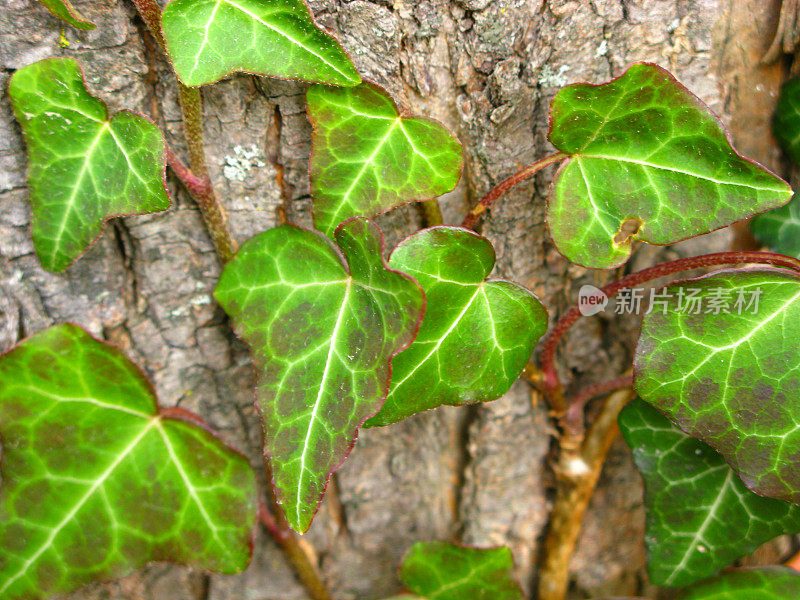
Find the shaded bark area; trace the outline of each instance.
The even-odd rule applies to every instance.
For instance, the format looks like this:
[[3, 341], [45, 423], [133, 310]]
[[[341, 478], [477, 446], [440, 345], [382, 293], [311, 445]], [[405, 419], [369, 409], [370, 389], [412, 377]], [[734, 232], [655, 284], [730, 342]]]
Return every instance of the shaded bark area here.
[[[113, 220], [98, 243], [62, 276], [43, 272], [32, 250], [23, 143], [8, 106], [7, 81], [14, 69], [49, 56], [73, 56], [83, 63], [89, 87], [115, 108], [135, 108], [156, 118], [176, 152], [184, 153], [175, 86], [163, 57], [145, 44], [131, 5], [121, 0], [76, 0], [76, 7], [98, 26], [92, 33], [63, 29], [69, 46], [59, 45], [62, 25], [34, 0], [8, 0], [0, 15], [0, 259], [0, 350], [55, 322], [72, 321], [117, 344], [151, 376], [162, 403], [197, 411], [231, 443], [248, 454], [260, 473], [260, 433], [251, 389], [254, 377], [246, 348], [234, 336], [211, 295], [220, 267], [196, 207], [170, 175], [168, 186], [174, 205], [166, 213]], [[546, 141], [548, 104], [559, 87], [577, 81], [601, 82], [621, 73], [629, 63], [645, 59], [665, 66], [715, 110], [733, 113], [712, 66], [714, 27], [730, 8], [720, 0], [374, 0], [312, 0], [318, 21], [336, 33], [365, 77], [385, 86], [413, 111], [441, 119], [464, 143], [466, 166], [461, 185], [442, 200], [446, 223], [459, 224], [467, 208], [494, 184], [553, 150]], [[548, 466], [552, 439], [546, 409], [520, 381], [502, 400], [476, 407], [431, 411], [387, 428], [362, 431], [353, 453], [338, 473], [339, 506], [326, 500], [308, 536], [317, 549], [321, 565], [337, 599], [377, 599], [398, 591], [397, 563], [413, 541], [459, 537], [469, 544], [512, 546], [523, 587], [531, 590], [554, 485]], [[305, 115], [304, 84], [237, 75], [204, 90], [207, 153], [212, 176], [238, 242], [275, 225], [281, 213], [292, 222], [310, 226], [308, 167], [310, 128]], [[650, 593], [645, 577], [641, 485], [623, 443], [613, 448], [573, 560], [573, 598]], [[544, 223], [545, 196], [553, 173], [550, 169], [512, 191], [491, 210], [482, 229], [498, 250], [497, 275], [515, 280], [534, 290], [557, 317], [572, 304], [582, 283], [606, 284], [614, 274], [572, 267], [552, 248]], [[251, 568], [236, 577], [209, 576], [182, 568], [154, 565], [115, 583], [93, 586], [71, 596], [79, 599], [302, 600], [305, 596], [275, 544], [259, 532]], [[579, 322], [562, 352], [566, 378], [590, 382], [623, 372], [629, 361], [635, 324], [607, 316]], [[666, 249], [640, 248], [628, 270], [648, 265], [658, 258], [724, 249], [730, 238], [725, 233]], [[418, 207], [406, 206], [378, 218], [390, 247], [423, 224]]]

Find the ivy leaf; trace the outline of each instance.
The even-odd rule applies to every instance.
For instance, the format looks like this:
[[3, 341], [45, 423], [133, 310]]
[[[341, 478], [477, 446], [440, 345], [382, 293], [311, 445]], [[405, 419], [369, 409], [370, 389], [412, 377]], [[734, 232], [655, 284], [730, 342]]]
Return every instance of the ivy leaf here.
[[85, 19], [74, 7], [68, 0], [39, 0], [51, 13], [75, 28], [85, 30], [92, 30], [96, 28], [95, 24]]
[[779, 253], [800, 258], [800, 197], [796, 194], [786, 206], [772, 210], [757, 216], [751, 221], [751, 228], [755, 236], [772, 250]]
[[110, 117], [105, 103], [87, 92], [79, 63], [72, 58], [50, 58], [21, 68], [11, 78], [9, 91], [15, 115], [21, 125], [29, 156], [28, 180], [33, 214], [32, 234], [35, 247], [43, 267], [52, 271], [63, 271], [100, 236], [105, 220], [117, 216], [148, 213], [166, 210], [170, 205], [165, 186], [165, 142], [159, 129], [145, 117], [129, 111], [121, 111]]
[[800, 573], [788, 567], [775, 566], [767, 567], [732, 570], [719, 577], [698, 584], [679, 596], [679, 600], [793, 600], [800, 597]]
[[777, 139], [789, 154], [795, 163], [800, 163], [800, 76], [787, 81], [782, 85], [775, 113], [773, 117], [773, 131]]
[[435, 227], [420, 231], [403, 241], [393, 252], [389, 261], [390, 266], [415, 278], [425, 292], [427, 302], [425, 315], [419, 332], [411, 346], [393, 360], [392, 380], [386, 402], [380, 412], [366, 423], [368, 427], [393, 423], [409, 416], [444, 404], [457, 405], [493, 400], [503, 395], [525, 367], [539, 338], [546, 331], [548, 320], [546, 309], [531, 292], [512, 282], [486, 279], [495, 262], [494, 249], [488, 240], [470, 231], [454, 227]]
[[232, 319], [236, 332], [249, 343], [259, 375], [258, 399], [265, 435], [265, 454], [271, 459], [277, 494], [291, 526], [298, 531], [307, 531], [331, 473], [343, 462], [355, 442], [358, 427], [382, 406], [389, 383], [391, 358], [411, 343], [421, 320], [424, 303], [423, 293], [411, 278], [387, 268], [382, 259], [382, 240], [379, 228], [362, 218], [344, 222], [334, 233], [338, 248], [322, 234], [286, 224], [251, 238], [224, 269], [214, 296]]
[[550, 142], [570, 157], [558, 171], [546, 215], [552, 238], [559, 251], [572, 262], [591, 268], [611, 269], [628, 261], [633, 239], [664, 245], [713, 230], [786, 203], [791, 196], [790, 186], [761, 166], [735, 153], [720, 123], [710, 110], [667, 72], [652, 64], [636, 64], [612, 82], [600, 85], [576, 84], [561, 89], [552, 100]]
[[789, 503], [760, 496], [747, 489], [720, 455], [704, 443], [684, 433], [654, 408], [638, 398], [627, 405], [619, 415], [619, 425], [645, 483], [645, 500], [647, 511], [648, 572], [652, 583], [661, 586], [682, 587], [708, 577], [778, 535], [800, 532], [800, 507]]
[[480, 549], [442, 542], [420, 542], [413, 545], [404, 558], [400, 572], [400, 579], [410, 592], [421, 596], [428, 600], [523, 600], [523, 593], [512, 575], [514, 564], [510, 549], [506, 547]]
[[254, 474], [246, 460], [196, 423], [196, 416], [179, 409], [159, 410], [152, 388], [141, 372], [119, 350], [95, 340], [79, 327], [68, 324], [50, 328], [28, 339], [0, 358], [0, 435], [2, 439], [2, 487], [0, 491], [0, 594], [5, 600], [36, 599], [69, 592], [91, 581], [119, 577], [154, 560], [167, 560], [225, 573], [241, 572], [249, 563], [256, 510]]
[[359, 84], [361, 78], [340, 44], [316, 25], [310, 10], [304, 0], [283, 0], [279, 2], [268, 0], [173, 0], [163, 10], [162, 23], [168, 54], [179, 78], [186, 86], [197, 86], [213, 83], [235, 72], [243, 72], [266, 76], [348, 86]]
[[310, 173], [315, 227], [329, 235], [340, 222], [355, 216], [372, 217], [408, 202], [431, 199], [454, 189], [460, 178], [462, 163], [462, 148], [456, 137], [437, 121], [423, 117], [413, 117], [400, 110], [385, 90], [371, 83], [366, 83], [354, 88], [334, 88], [313, 85], [307, 92], [308, 115], [313, 127]]
[[[684, 431], [708, 444], [721, 453], [749, 488], [761, 495], [800, 503], [800, 471], [796, 468], [800, 455], [800, 431], [797, 427], [797, 415], [800, 410], [800, 348], [797, 343], [797, 329], [800, 322], [800, 276], [772, 268], [724, 272], [667, 286], [665, 293], [670, 296], [664, 310], [658, 309], [645, 316], [634, 362], [636, 388], [640, 396], [663, 412]], [[703, 302], [687, 301], [689, 295]]]

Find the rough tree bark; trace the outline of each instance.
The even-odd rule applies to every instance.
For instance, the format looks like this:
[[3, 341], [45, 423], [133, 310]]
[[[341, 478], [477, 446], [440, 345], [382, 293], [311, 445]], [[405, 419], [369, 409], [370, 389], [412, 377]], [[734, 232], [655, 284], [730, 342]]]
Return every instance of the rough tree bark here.
[[[152, 115], [156, 103], [171, 146], [183, 152], [175, 85], [159, 52], [143, 40], [141, 23], [126, 0], [76, 0], [79, 11], [98, 24], [92, 33], [63, 28], [68, 45], [59, 43], [62, 25], [34, 0], [6, 0], [0, 12], [0, 284], [0, 351], [54, 322], [72, 321], [121, 346], [153, 379], [162, 403], [196, 410], [260, 468], [259, 433], [251, 389], [253, 376], [247, 352], [210, 296], [220, 268], [195, 206], [169, 176], [173, 208], [162, 214], [113, 220], [100, 241], [62, 276], [43, 272], [32, 250], [23, 143], [5, 92], [12, 71], [35, 60], [57, 55], [77, 57], [83, 63], [90, 87], [114, 108], [130, 107]], [[416, 112], [441, 119], [457, 133], [465, 148], [466, 169], [462, 184], [442, 201], [446, 223], [459, 223], [467, 207], [498, 181], [548, 152], [546, 108], [559, 87], [575, 81], [601, 82], [621, 73], [629, 63], [645, 59], [665, 66], [719, 113], [741, 117], [740, 45], [730, 45], [740, 25], [732, 25], [734, 0], [311, 0], [318, 21], [337, 34], [364, 76], [383, 85]], [[478, 407], [436, 410], [384, 429], [366, 430], [338, 476], [341, 513], [326, 502], [308, 536], [318, 551], [321, 566], [338, 599], [377, 599], [397, 591], [396, 566], [413, 540], [457, 537], [477, 545], [509, 544], [515, 553], [518, 575], [528, 591], [535, 581], [535, 569], [554, 482], [547, 466], [552, 440], [546, 410], [519, 381], [502, 400]], [[310, 128], [304, 114], [304, 85], [241, 75], [204, 89], [206, 140], [211, 172], [238, 242], [274, 225], [281, 206], [290, 221], [310, 225], [307, 167]], [[623, 444], [613, 449], [573, 562], [573, 596], [646, 594], [641, 485]], [[551, 246], [543, 222], [544, 199], [552, 170], [510, 192], [492, 211], [482, 230], [497, 245], [497, 273], [533, 288], [557, 317], [572, 302], [581, 283], [606, 283], [612, 275], [571, 267]], [[260, 533], [251, 567], [242, 576], [214, 577], [157, 564], [116, 583], [93, 586], [72, 596], [76, 599], [300, 600], [306, 597], [274, 544]], [[589, 381], [621, 372], [630, 358], [632, 325], [609, 318], [582, 321], [567, 341], [563, 363], [572, 377]], [[724, 248], [730, 237], [724, 233], [667, 250], [641, 249], [628, 269], [645, 266], [656, 257]], [[379, 219], [389, 246], [422, 225], [416, 207], [405, 207]], [[763, 9], [767, 33], [775, 3], [752, 2]], [[778, 81], [765, 91], [768, 105]], [[746, 151], [773, 153], [770, 147]]]

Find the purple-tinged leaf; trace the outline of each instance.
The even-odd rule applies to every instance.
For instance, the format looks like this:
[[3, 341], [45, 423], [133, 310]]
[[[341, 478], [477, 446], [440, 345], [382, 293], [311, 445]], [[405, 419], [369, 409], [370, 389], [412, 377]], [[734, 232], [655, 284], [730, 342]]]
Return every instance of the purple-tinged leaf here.
[[351, 219], [335, 230], [336, 245], [318, 232], [287, 225], [264, 232], [249, 240], [225, 267], [214, 295], [232, 319], [236, 331], [251, 347], [258, 372], [258, 400], [265, 436], [265, 454], [271, 461], [278, 498], [292, 527], [301, 532], [308, 529], [322, 497], [330, 474], [343, 462], [355, 442], [358, 427], [379, 409], [385, 398], [389, 383], [391, 358], [411, 343], [419, 325], [424, 305], [424, 295], [415, 282], [405, 275], [388, 269], [382, 260], [382, 239], [378, 227], [363, 219]]
[[119, 577], [154, 560], [172, 561], [224, 573], [240, 572], [249, 564], [256, 511], [255, 478], [248, 461], [197, 424], [198, 418], [180, 409], [159, 410], [152, 388], [141, 372], [118, 350], [94, 339], [75, 325], [59, 325], [30, 337], [0, 358], [0, 437], [2, 444], [0, 503], [0, 598], [7, 600], [32, 600], [69, 592], [91, 581]]
[[800, 503], [800, 429], [797, 424], [800, 411], [800, 346], [797, 339], [800, 322], [800, 276], [785, 270], [759, 268], [720, 272], [703, 278], [674, 283], [664, 289], [663, 305], [644, 317], [634, 363], [635, 385], [641, 397], [663, 412], [684, 431], [710, 445], [723, 456], [750, 489], [763, 496]]

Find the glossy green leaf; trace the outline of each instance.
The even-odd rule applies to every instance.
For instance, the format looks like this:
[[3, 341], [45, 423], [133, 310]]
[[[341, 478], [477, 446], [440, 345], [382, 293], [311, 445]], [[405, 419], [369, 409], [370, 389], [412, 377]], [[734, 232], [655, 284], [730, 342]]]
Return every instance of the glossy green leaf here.
[[340, 222], [355, 216], [371, 217], [408, 202], [431, 199], [452, 190], [459, 182], [462, 165], [462, 148], [456, 137], [437, 121], [422, 117], [413, 117], [398, 109], [391, 97], [382, 89], [371, 83], [352, 88], [311, 87], [307, 93], [308, 115], [313, 127], [310, 173], [315, 227], [329, 235]]
[[510, 548], [504, 547], [480, 549], [442, 542], [422, 542], [414, 544], [404, 558], [400, 572], [400, 579], [408, 590], [429, 600], [523, 600], [522, 591], [512, 575], [514, 565]]
[[34, 335], [0, 358], [0, 437], [2, 441], [2, 487], [0, 491], [0, 595], [4, 600], [37, 599], [68, 592], [90, 581], [118, 577], [153, 560], [167, 560], [225, 573], [241, 572], [249, 562], [256, 507], [254, 474], [247, 460], [195, 423], [198, 418], [177, 408], [159, 411], [152, 388], [141, 372], [116, 349], [94, 339], [75, 325], [60, 325]]
[[[773, 268], [724, 272], [667, 286], [665, 293], [670, 295], [665, 310], [660, 306], [644, 318], [634, 364], [636, 388], [641, 397], [655, 406], [685, 431], [705, 442], [721, 453], [750, 489], [764, 496], [800, 503], [800, 429], [796, 423], [800, 410], [800, 347], [797, 342], [800, 325], [800, 276]], [[687, 300], [690, 295], [702, 302]]]
[[545, 217], [558, 250], [571, 261], [590, 268], [612, 268], [623, 264], [630, 256], [633, 239], [664, 245], [726, 226], [736, 221], [784, 204], [791, 198], [791, 187], [763, 167], [736, 154], [720, 123], [710, 110], [667, 72], [653, 64], [635, 64], [617, 79], [602, 85], [575, 84], [559, 90], [552, 103], [550, 142], [570, 157], [558, 171]]
[[719, 577], [697, 584], [679, 596], [679, 600], [795, 600], [800, 597], [800, 573], [787, 567], [776, 566], [768, 567], [732, 570]]
[[773, 120], [773, 130], [777, 139], [796, 163], [800, 163], [800, 76], [788, 81], [782, 85]]
[[355, 442], [358, 427], [382, 406], [389, 382], [391, 357], [410, 344], [418, 327], [424, 304], [424, 294], [410, 278], [387, 268], [382, 259], [382, 241], [379, 229], [364, 219], [351, 219], [338, 228], [334, 237], [339, 248], [320, 233], [286, 225], [261, 233], [247, 242], [224, 270], [214, 296], [232, 319], [236, 332], [250, 344], [259, 375], [258, 399], [265, 435], [265, 453], [271, 460], [278, 497], [293, 528], [303, 532], [309, 527], [331, 473], [343, 462]]
[[85, 19], [74, 7], [69, 0], [39, 0], [51, 13], [75, 28], [85, 30], [92, 30], [96, 28], [95, 24]]
[[646, 539], [648, 550], [647, 568], [652, 583], [661, 586], [683, 587], [710, 576], [778, 535], [800, 532], [800, 507], [790, 503], [760, 496], [747, 489], [720, 455], [707, 445], [681, 431], [663, 415], [644, 401], [637, 399], [628, 404], [619, 415], [619, 425], [645, 483], [645, 500], [647, 511]]
[[757, 216], [751, 221], [751, 229], [756, 237], [773, 251], [786, 255], [800, 258], [800, 195], [795, 194], [791, 201], [785, 206], [772, 210]]
[[420, 330], [412, 345], [394, 359], [389, 394], [381, 411], [367, 422], [366, 426], [388, 425], [416, 413], [443, 405], [460, 405], [497, 399], [506, 392], [528, 362], [537, 342], [546, 330], [548, 322], [546, 309], [532, 293], [515, 283], [499, 280], [486, 280], [495, 263], [494, 249], [488, 240], [470, 231], [454, 227], [435, 227], [420, 231], [400, 243], [389, 259], [390, 266], [415, 278], [426, 294], [426, 310]]
[[235, 72], [244, 72], [274, 77], [348, 86], [359, 84], [361, 78], [340, 44], [316, 25], [309, 8], [302, 0], [175, 0], [164, 8], [162, 20], [168, 55], [179, 78], [185, 85], [196, 86], [213, 83]]
[[110, 117], [105, 103], [87, 92], [79, 63], [72, 58], [50, 58], [21, 68], [11, 78], [9, 91], [15, 115], [21, 125], [28, 150], [29, 162], [28, 178], [33, 216], [32, 234], [35, 248], [43, 266], [50, 271], [63, 271], [102, 234], [103, 221], [115, 216], [149, 213], [166, 210], [170, 204], [165, 187], [165, 143], [160, 131], [151, 121], [130, 111], [121, 111]]

